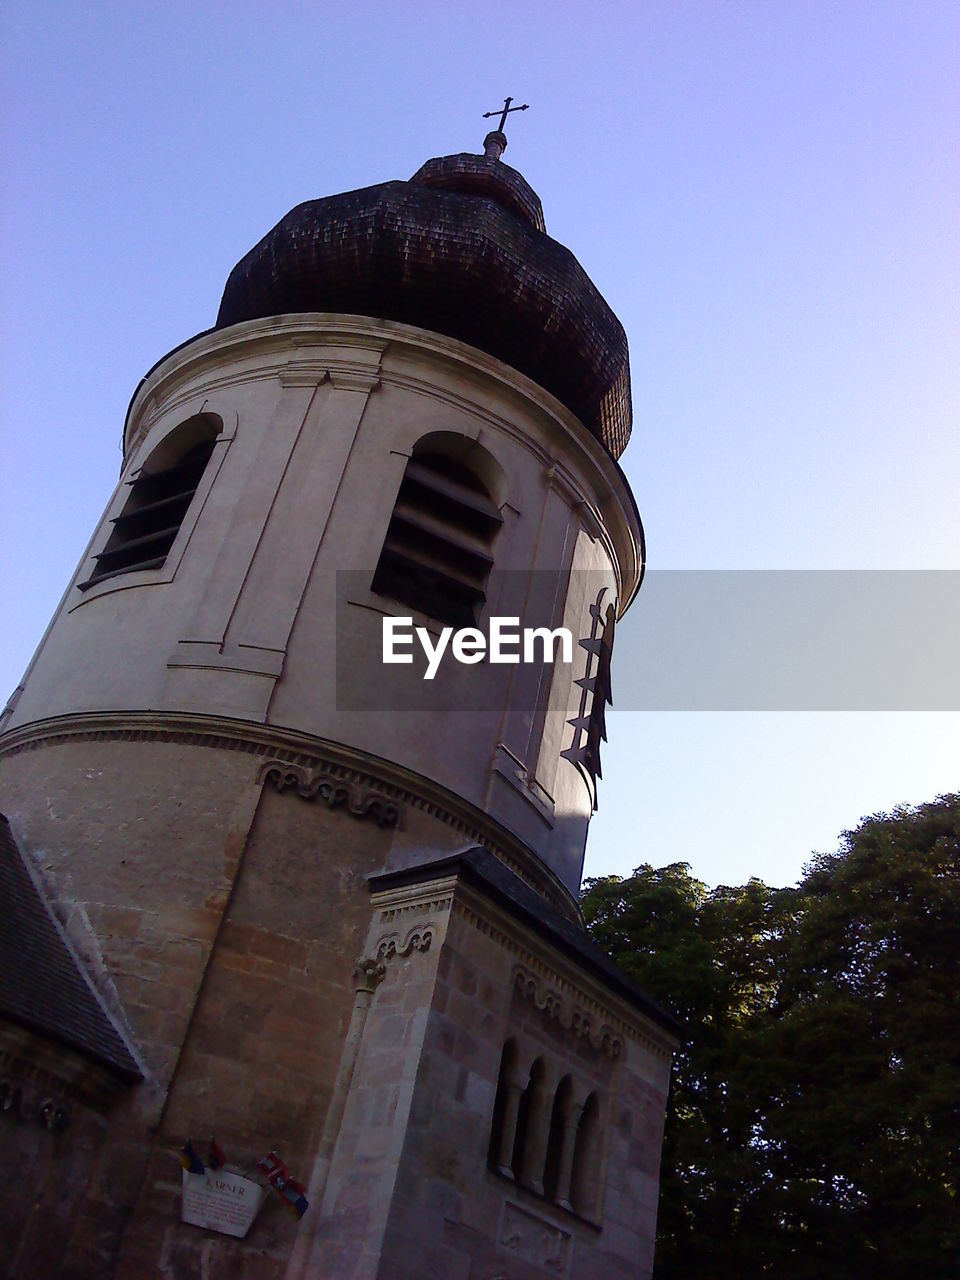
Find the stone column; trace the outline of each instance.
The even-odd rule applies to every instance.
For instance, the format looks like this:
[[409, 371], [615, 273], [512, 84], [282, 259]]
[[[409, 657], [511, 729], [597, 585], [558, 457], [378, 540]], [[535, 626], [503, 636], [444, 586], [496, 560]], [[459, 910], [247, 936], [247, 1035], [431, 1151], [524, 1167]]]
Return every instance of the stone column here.
[[[326, 1116], [318, 1152], [311, 1174], [307, 1197], [315, 1206], [315, 1217], [321, 1212], [326, 1185], [367, 1018], [374, 995], [386, 972], [384, 964], [378, 959], [361, 956], [353, 967], [355, 1002]], [[312, 1235], [310, 1231], [300, 1231], [286, 1271], [287, 1280], [298, 1280], [306, 1268]]]
[[498, 1171], [507, 1178], [513, 1179], [512, 1160], [520, 1102], [527, 1081], [515, 1067], [505, 1078], [505, 1093], [503, 1117], [496, 1161]]
[[570, 1097], [563, 1115], [563, 1130], [555, 1199], [563, 1208], [572, 1209], [570, 1198], [570, 1188], [577, 1132], [584, 1103], [582, 1099]]
[[545, 1070], [543, 1075], [533, 1085], [527, 1123], [525, 1147], [521, 1157], [521, 1183], [538, 1194], [544, 1195], [543, 1177], [553, 1100], [552, 1080]]

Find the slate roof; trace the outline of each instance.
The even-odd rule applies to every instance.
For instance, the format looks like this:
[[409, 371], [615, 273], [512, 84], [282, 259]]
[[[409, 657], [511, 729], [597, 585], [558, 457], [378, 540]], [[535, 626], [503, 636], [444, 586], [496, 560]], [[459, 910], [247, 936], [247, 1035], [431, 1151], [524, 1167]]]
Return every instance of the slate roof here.
[[562, 952], [571, 954], [605, 984], [676, 1038], [685, 1037], [685, 1025], [647, 993], [604, 952], [593, 943], [580, 928], [560, 914], [485, 847], [479, 846], [449, 857], [367, 877], [371, 891], [379, 891], [407, 884], [420, 883], [455, 874], [474, 884], [518, 918], [532, 927]]
[[367, 316], [415, 325], [468, 343], [525, 374], [564, 404], [616, 459], [630, 437], [632, 416], [627, 340], [619, 321], [570, 251], [544, 233], [540, 200], [518, 172], [488, 157], [463, 154], [429, 160], [409, 181], [394, 181], [302, 203], [289, 212], [234, 268], [227, 280], [216, 324], [218, 330], [248, 320], [286, 314], [325, 312]]
[[35, 877], [18, 848], [6, 818], [0, 814], [0, 1015], [45, 1035], [98, 1061], [128, 1081], [142, 1079], [142, 1072], [46, 900]]

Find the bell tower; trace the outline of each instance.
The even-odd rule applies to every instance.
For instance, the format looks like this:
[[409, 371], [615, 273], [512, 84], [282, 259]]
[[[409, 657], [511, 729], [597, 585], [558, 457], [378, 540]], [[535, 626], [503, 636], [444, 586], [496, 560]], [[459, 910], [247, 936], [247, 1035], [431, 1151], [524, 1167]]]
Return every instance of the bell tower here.
[[[35, 904], [15, 925], [33, 943], [42, 916], [60, 969], [25, 1002], [0, 997], [3, 1062], [12, 1089], [38, 1069], [69, 1122], [57, 1135], [24, 1125], [18, 1141], [50, 1198], [68, 1206], [53, 1225], [27, 1213], [33, 1191], [11, 1174], [12, 1273], [50, 1275], [265, 1277], [646, 1277], [652, 1270], [661, 1134], [676, 1024], [586, 939], [576, 900], [594, 797], [614, 626], [643, 576], [643, 528], [618, 462], [631, 430], [627, 342], [620, 324], [570, 252], [547, 235], [539, 197], [503, 161], [502, 124], [478, 154], [431, 159], [410, 178], [303, 203], [289, 213], [229, 273], [215, 326], [172, 350], [140, 381], [125, 419], [122, 476], [27, 674], [4, 713], [0, 763], [10, 901]], [[298, 1219], [270, 1196], [242, 1238], [183, 1222], [177, 1151], [212, 1134], [236, 1171], [256, 1178], [256, 1158], [275, 1149], [304, 1188], [309, 1207]], [[384, 664], [385, 635], [404, 618], [437, 644], [444, 627], [567, 629], [576, 641], [571, 661], [442, 661], [429, 681], [416, 664]], [[71, 1001], [85, 1016], [58, 1016]]]

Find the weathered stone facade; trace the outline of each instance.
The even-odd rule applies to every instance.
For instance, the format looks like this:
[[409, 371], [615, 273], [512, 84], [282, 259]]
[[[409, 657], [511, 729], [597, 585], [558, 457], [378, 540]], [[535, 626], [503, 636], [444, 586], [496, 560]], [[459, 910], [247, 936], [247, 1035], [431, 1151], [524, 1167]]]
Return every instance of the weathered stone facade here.
[[[585, 940], [576, 902], [594, 782], [570, 751], [570, 726], [592, 684], [583, 666], [448, 667], [398, 714], [379, 659], [382, 617], [411, 611], [369, 587], [405, 468], [424, 440], [486, 460], [499, 522], [485, 612], [560, 623], [587, 637], [601, 596], [625, 609], [642, 576], [642, 534], [627, 484], [600, 440], [530, 378], [454, 338], [385, 319], [316, 314], [264, 316], [201, 335], [164, 359], [139, 386], [127, 418], [122, 478], [32, 665], [5, 713], [0, 748], [1, 802], [21, 856], [53, 914], [76, 969], [139, 1064], [125, 1076], [80, 1035], [0, 1001], [0, 1082], [15, 1159], [4, 1164], [0, 1267], [17, 1276], [257, 1278], [648, 1276], [652, 1261], [661, 1134], [675, 1026]], [[298, 1221], [272, 1193], [243, 1240], [181, 1222], [180, 1149], [189, 1137], [202, 1153], [215, 1136], [231, 1168], [256, 1178], [256, 1160], [274, 1148], [307, 1188], [310, 1209]], [[210, 443], [159, 555], [150, 552], [154, 512], [181, 501], [141, 478], [176, 474], [177, 452], [202, 436]]]

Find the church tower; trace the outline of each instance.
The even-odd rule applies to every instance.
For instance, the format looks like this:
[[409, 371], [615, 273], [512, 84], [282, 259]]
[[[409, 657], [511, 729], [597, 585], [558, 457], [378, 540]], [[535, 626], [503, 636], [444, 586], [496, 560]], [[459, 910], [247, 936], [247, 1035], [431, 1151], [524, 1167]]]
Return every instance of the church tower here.
[[[8, 1147], [0, 1214], [0, 1266], [15, 1276], [378, 1280], [649, 1276], [652, 1264], [663, 1119], [676, 1024], [586, 939], [577, 902], [587, 828], [594, 805], [614, 628], [643, 576], [643, 529], [618, 459], [631, 430], [627, 344], [621, 325], [570, 252], [547, 235], [539, 198], [501, 157], [507, 139], [496, 129], [484, 152], [431, 159], [412, 177], [306, 203], [292, 210], [230, 272], [215, 326], [170, 351], [141, 381], [128, 408], [121, 479], [26, 675], [4, 712], [0, 751], [3, 942], [0, 946], [0, 1087]], [[385, 638], [407, 618], [436, 646], [445, 627], [569, 630], [573, 654], [501, 662], [445, 656], [429, 681], [415, 639], [409, 664], [385, 664]], [[246, 1223], [214, 1203], [215, 1230], [184, 1220], [191, 1177], [177, 1162], [186, 1141], [209, 1181], [211, 1136], [236, 1184], [268, 1181], [256, 1160], [274, 1150], [289, 1176]]]

